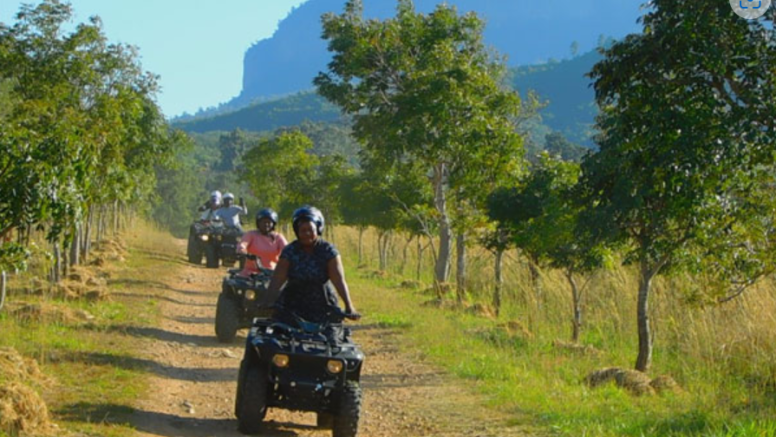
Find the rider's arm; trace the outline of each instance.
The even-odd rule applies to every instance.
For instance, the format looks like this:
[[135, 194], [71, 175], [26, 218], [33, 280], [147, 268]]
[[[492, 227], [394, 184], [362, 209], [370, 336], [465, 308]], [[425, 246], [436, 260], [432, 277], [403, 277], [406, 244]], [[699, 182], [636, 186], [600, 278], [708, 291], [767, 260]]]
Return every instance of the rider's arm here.
[[280, 288], [284, 285], [287, 280], [288, 272], [290, 265], [289, 259], [281, 258], [277, 263], [271, 279], [270, 284], [268, 290], [268, 294], [275, 295], [279, 293]]
[[348, 287], [345, 279], [344, 268], [342, 264], [341, 257], [338, 255], [327, 262], [327, 266], [329, 277], [331, 281], [338, 293], [338, 294], [345, 304], [347, 312], [356, 314], [357, 312], [351, 301]]
[[246, 254], [248, 253], [247, 249], [250, 244], [251, 238], [251, 232], [246, 232], [242, 237], [241, 241], [239, 244], [237, 248], [237, 252], [242, 254]]

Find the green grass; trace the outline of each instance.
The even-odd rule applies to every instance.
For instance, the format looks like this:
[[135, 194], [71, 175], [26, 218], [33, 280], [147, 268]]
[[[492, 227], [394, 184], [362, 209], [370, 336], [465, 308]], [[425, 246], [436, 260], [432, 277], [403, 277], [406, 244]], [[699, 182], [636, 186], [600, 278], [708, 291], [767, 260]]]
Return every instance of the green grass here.
[[[156, 281], [161, 275], [169, 274], [170, 267], [139, 250], [130, 250], [125, 263], [112, 273], [109, 283], [109, 299], [95, 302], [58, 300], [43, 296], [29, 296], [16, 292], [9, 296], [10, 306], [0, 314], [0, 347], [6, 346], [15, 347], [21, 354], [38, 360], [42, 371], [56, 381], [54, 386], [40, 391], [60, 429], [86, 436], [123, 437], [134, 435], [134, 430], [126, 421], [136, 400], [146, 394], [149, 388], [147, 384], [149, 372], [141, 361], [130, 359], [140, 353], [137, 339], [106, 328], [110, 326], [155, 326], [161, 317], [157, 300], [151, 297], [114, 294], [127, 291], [129, 286], [123, 281]], [[9, 309], [17, 307], [22, 302], [73, 311], [85, 311], [94, 316], [92, 320], [68, 320], [64, 322], [19, 321], [9, 313]], [[143, 236], [148, 230], [140, 229], [138, 240], [161, 237], [159, 235]], [[152, 287], [144, 287], [144, 293], [155, 293]]]
[[366, 315], [365, 321], [396, 328], [401, 335], [402, 346], [419, 352], [430, 361], [458, 377], [475, 382], [478, 389], [489, 396], [489, 406], [513, 414], [515, 425], [537, 425], [547, 433], [560, 436], [722, 436], [727, 437], [776, 436], [776, 396], [741, 379], [729, 378], [729, 373], [719, 366], [709, 366], [677, 352], [656, 350], [655, 367], [681, 377], [684, 393], [637, 397], [613, 386], [591, 389], [581, 382], [593, 370], [611, 366], [631, 367], [635, 344], [614, 331], [601, 328], [584, 332], [583, 343], [594, 345], [603, 351], [598, 355], [582, 355], [557, 349], [552, 344], [553, 340], [567, 338], [566, 325], [550, 326], [537, 316], [532, 326], [530, 338], [505, 334], [496, 324], [515, 318], [515, 312], [497, 321], [465, 313], [459, 309], [447, 309], [424, 305], [433, 296], [419, 292], [399, 289], [400, 278], [373, 279], [357, 273], [347, 260], [349, 285], [353, 292], [355, 305]]

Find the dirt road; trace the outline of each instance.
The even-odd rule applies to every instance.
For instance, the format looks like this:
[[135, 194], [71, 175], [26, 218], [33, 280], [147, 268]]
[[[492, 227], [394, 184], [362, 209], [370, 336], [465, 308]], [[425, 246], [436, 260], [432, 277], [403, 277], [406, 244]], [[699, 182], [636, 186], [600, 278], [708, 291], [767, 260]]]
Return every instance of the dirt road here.
[[[139, 328], [136, 336], [144, 353], [141, 358], [151, 363], [153, 376], [149, 396], [138, 403], [130, 420], [141, 436], [194, 437], [239, 436], [233, 411], [236, 376], [245, 340], [246, 330], [241, 331], [235, 344], [225, 345], [216, 342], [213, 329], [216, 299], [224, 269], [212, 270], [171, 261], [170, 270], [178, 273], [155, 283], [164, 321], [159, 328]], [[485, 400], [464, 382], [449, 377], [398, 347], [397, 333], [366, 323], [352, 324], [355, 341], [361, 345], [367, 356], [362, 377], [364, 401], [359, 435], [364, 437], [431, 436], [528, 436], [520, 429], [507, 426], [508, 418], [484, 407]], [[330, 436], [330, 432], [315, 429], [315, 414], [272, 410], [267, 415], [264, 436]]]

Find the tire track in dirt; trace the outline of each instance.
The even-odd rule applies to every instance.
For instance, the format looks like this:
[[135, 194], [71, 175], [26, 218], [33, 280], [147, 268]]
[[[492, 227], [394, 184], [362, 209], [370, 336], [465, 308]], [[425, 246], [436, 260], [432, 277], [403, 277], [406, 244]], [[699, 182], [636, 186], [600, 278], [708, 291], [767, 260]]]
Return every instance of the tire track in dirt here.
[[[169, 261], [172, 274], [167, 278], [160, 278], [156, 288], [163, 293], [159, 298], [163, 320], [158, 328], [135, 328], [131, 334], [139, 339], [142, 358], [150, 363], [151, 382], [148, 396], [137, 403], [129, 420], [141, 436], [192, 437], [225, 437], [240, 436], [233, 412], [237, 373], [244, 346], [246, 330], [241, 330], [234, 344], [224, 345], [217, 342], [214, 333], [215, 306], [224, 269], [208, 269]], [[448, 376], [414, 356], [399, 349], [395, 332], [372, 324], [351, 324], [354, 339], [367, 354], [362, 379], [364, 398], [359, 436], [370, 437], [427, 436], [505, 437], [530, 435], [519, 428], [505, 425], [510, 418], [484, 407], [485, 400], [464, 382]], [[315, 429], [315, 414], [269, 409], [262, 436], [273, 437], [303, 436], [308, 437], [330, 436], [332, 432]], [[181, 254], [186, 250], [179, 240]]]

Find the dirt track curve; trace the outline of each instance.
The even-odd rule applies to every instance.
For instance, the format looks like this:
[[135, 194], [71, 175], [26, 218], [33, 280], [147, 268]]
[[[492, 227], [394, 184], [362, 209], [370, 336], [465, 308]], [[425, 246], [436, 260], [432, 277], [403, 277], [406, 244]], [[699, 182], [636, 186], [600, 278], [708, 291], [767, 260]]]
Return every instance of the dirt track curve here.
[[[246, 330], [241, 331], [235, 343], [228, 345], [219, 344], [213, 335], [215, 305], [224, 269], [213, 270], [184, 264], [182, 254], [179, 261], [167, 259], [176, 274], [157, 283], [163, 323], [138, 337], [143, 356], [154, 367], [149, 396], [136, 405], [136, 412], [129, 418], [140, 436], [193, 437], [221, 437], [240, 436], [233, 412], [236, 375], [245, 340]], [[353, 324], [354, 340], [362, 346], [367, 356], [362, 377], [364, 399], [359, 437], [427, 436], [505, 437], [529, 435], [517, 428], [507, 426], [508, 418], [484, 407], [485, 399], [473, 393], [472, 388], [426, 364], [417, 357], [399, 350], [395, 332], [364, 323]], [[315, 414], [270, 409], [262, 435], [270, 437], [307, 436], [330, 436], [331, 432], [315, 429]], [[181, 241], [180, 254], [185, 250]]]

